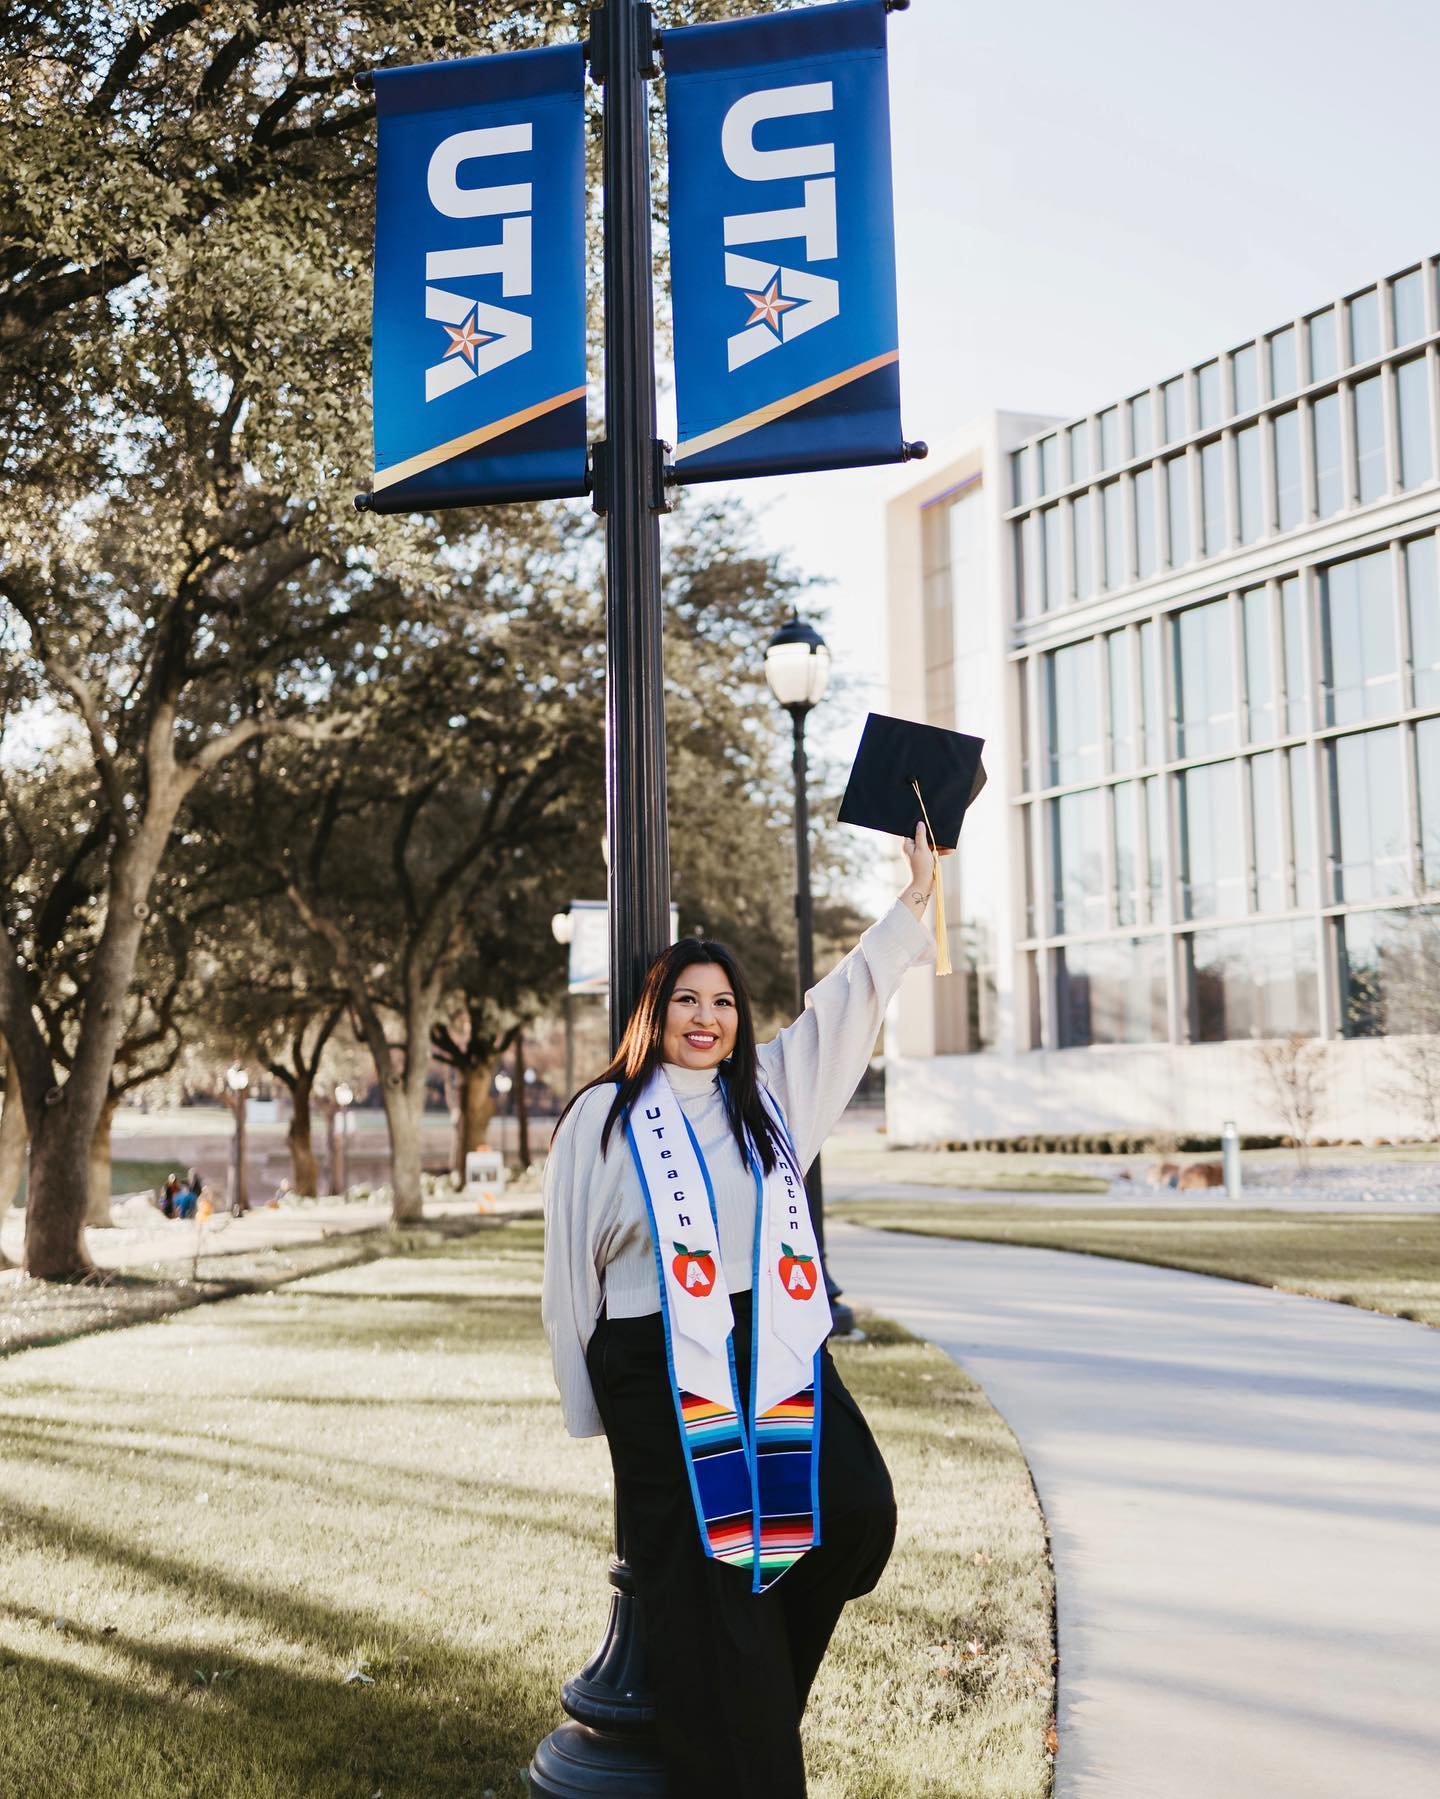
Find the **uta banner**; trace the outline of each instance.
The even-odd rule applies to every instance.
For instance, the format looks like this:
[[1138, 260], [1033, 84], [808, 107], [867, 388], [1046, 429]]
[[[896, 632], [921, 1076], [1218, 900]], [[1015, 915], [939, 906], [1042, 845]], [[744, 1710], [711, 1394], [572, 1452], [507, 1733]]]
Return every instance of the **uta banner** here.
[[844, 1], [741, 21], [676, 29], [663, 34], [669, 142], [669, 209], [678, 425], [677, 478], [695, 482], [902, 460], [890, 152], [885, 0]]
[[586, 442], [583, 114], [584, 61], [579, 44], [376, 72], [378, 155], [373, 347], [375, 469], [369, 508], [397, 512], [583, 494]]

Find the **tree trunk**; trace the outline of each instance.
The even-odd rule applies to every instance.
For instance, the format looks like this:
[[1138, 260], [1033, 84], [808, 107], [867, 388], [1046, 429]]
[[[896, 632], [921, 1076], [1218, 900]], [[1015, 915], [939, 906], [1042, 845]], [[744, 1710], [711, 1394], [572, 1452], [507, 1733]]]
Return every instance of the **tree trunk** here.
[[486, 1148], [488, 1127], [496, 1109], [493, 1088], [494, 1059], [487, 1059], [482, 1065], [462, 1069], [460, 1080], [460, 1120], [459, 1165], [456, 1171], [463, 1176], [465, 1157], [470, 1151]]
[[523, 1034], [517, 1035], [515, 1044], [514, 1103], [518, 1127], [518, 1159], [522, 1171], [530, 1166], [528, 1099], [524, 1076]]
[[89, 1195], [90, 1157], [94, 1131], [71, 1110], [66, 1092], [55, 1103], [44, 1108], [32, 1139], [26, 1209], [25, 1270], [34, 1279], [71, 1280], [95, 1271], [85, 1243], [84, 1227]]
[[293, 1102], [292, 1117], [288, 1132], [292, 1187], [295, 1193], [307, 1196], [318, 1196], [320, 1187], [319, 1169], [313, 1146], [311, 1108], [312, 1080], [300, 1070], [290, 1089]]
[[[16, 1198], [23, 1173], [28, 1140], [18, 1075], [6, 1044], [0, 1039], [0, 1057], [3, 1061], [5, 1077], [5, 1099], [0, 1111], [0, 1226]], [[0, 1267], [9, 1266], [8, 1259], [0, 1252]]]
[[390, 1145], [392, 1200], [392, 1221], [396, 1223], [414, 1222], [422, 1217], [421, 1162], [421, 1118], [424, 1088], [422, 1083], [418, 1097], [411, 1093], [406, 1082], [394, 1076], [381, 1081]]
[[110, 1228], [113, 1224], [111, 1207], [112, 1191], [112, 1151], [111, 1138], [113, 1118], [119, 1100], [112, 1097], [106, 1100], [92, 1138], [89, 1155], [88, 1196], [85, 1225], [92, 1228]]

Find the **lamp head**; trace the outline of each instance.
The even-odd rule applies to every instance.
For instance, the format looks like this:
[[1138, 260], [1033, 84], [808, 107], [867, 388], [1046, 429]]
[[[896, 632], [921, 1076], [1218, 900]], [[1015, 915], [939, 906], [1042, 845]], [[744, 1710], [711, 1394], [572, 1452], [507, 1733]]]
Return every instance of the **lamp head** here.
[[827, 687], [831, 661], [830, 653], [824, 639], [812, 625], [793, 617], [774, 634], [765, 654], [765, 670], [767, 681], [777, 701], [789, 711], [807, 711], [819, 702]]
[[238, 1094], [244, 1092], [250, 1084], [250, 1078], [247, 1070], [239, 1062], [230, 1066], [226, 1073], [226, 1083], [231, 1092]]
[[348, 1083], [341, 1082], [334, 1088], [334, 1098], [337, 1105], [343, 1109], [352, 1104], [355, 1096], [353, 1090]]

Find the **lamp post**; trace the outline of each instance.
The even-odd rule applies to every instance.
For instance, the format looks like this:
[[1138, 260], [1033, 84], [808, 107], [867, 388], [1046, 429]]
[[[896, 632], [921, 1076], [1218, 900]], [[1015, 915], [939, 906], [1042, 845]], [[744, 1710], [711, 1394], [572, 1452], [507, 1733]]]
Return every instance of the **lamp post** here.
[[245, 1158], [246, 1096], [250, 1080], [248, 1072], [238, 1061], [227, 1070], [225, 1079], [234, 1115], [227, 1198], [228, 1208], [232, 1215], [239, 1216], [248, 1210]]
[[[805, 995], [814, 983], [813, 913], [810, 876], [808, 785], [804, 736], [806, 717], [823, 696], [828, 682], [831, 660], [827, 644], [815, 628], [794, 616], [776, 632], [765, 652], [765, 676], [776, 701], [790, 713], [793, 729], [793, 768], [795, 792], [797, 967], [797, 1006], [803, 1010]], [[818, 1153], [806, 1173], [806, 1186], [834, 1320], [834, 1335], [849, 1335], [854, 1329], [853, 1311], [845, 1305], [825, 1263], [824, 1206], [821, 1164]]]
[[[574, 1040], [573, 999], [567, 970], [564, 1005], [565, 1058], [565, 1095], [567, 1102], [574, 1089]], [[573, 939], [574, 921], [569, 910], [553, 915], [551, 921], [552, 934], [558, 944], [567, 948]]]
[[349, 1109], [355, 1098], [353, 1090], [348, 1083], [341, 1082], [334, 1088], [334, 1099], [338, 1114], [338, 1129], [335, 1140], [333, 1157], [334, 1167], [333, 1184], [338, 1195], [343, 1197], [347, 1189], [348, 1171], [348, 1125]]
[[500, 1133], [500, 1151], [503, 1160], [506, 1150], [506, 1119], [505, 1102], [513, 1087], [513, 1081], [510, 1074], [502, 1069], [495, 1074], [493, 1081], [493, 1088], [501, 1103], [499, 1109]]

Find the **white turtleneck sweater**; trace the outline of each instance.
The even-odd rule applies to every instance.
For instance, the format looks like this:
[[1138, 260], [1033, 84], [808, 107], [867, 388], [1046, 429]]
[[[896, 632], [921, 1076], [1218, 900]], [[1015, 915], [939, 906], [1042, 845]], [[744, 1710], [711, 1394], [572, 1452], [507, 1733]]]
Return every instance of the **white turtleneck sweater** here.
[[[585, 1092], [555, 1133], [544, 1174], [545, 1253], [542, 1310], [567, 1429], [578, 1438], [602, 1433], [584, 1356], [603, 1302], [612, 1319], [659, 1313], [661, 1305], [647, 1206], [620, 1121], [603, 1156], [599, 1139], [616, 1089], [608, 1084]], [[907, 968], [933, 954], [933, 931], [898, 900], [836, 967], [807, 994], [801, 1016], [758, 1050], [759, 1073], [783, 1111], [802, 1166], [808, 1167], [846, 1106], [866, 1068], [890, 1000]], [[750, 1290], [756, 1185], [731, 1132], [716, 1070], [692, 1070], [666, 1063], [665, 1072], [704, 1154], [714, 1193], [725, 1281], [731, 1293]]]

